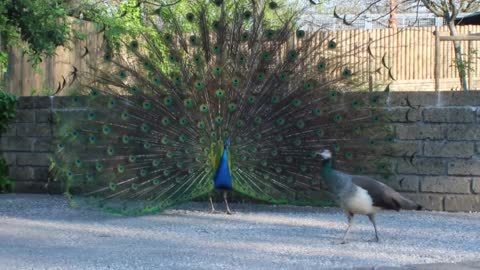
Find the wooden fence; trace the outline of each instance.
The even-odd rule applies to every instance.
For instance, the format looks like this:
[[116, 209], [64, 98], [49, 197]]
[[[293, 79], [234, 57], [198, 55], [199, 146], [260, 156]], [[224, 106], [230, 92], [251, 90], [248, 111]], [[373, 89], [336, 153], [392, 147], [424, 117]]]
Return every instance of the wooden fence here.
[[[350, 62], [361, 62], [361, 69], [373, 71], [382, 65], [383, 58], [395, 80], [391, 85], [391, 90], [413, 91], [418, 90], [434, 90], [435, 79], [434, 75], [435, 57], [435, 44], [434, 27], [419, 27], [417, 28], [358, 30], [345, 30], [328, 33], [329, 37], [333, 37], [338, 42], [338, 47], [350, 52], [356, 47], [366, 48], [366, 44], [371, 43], [370, 50], [374, 57], [369, 57], [364, 49], [359, 54], [346, 53], [343, 60]], [[9, 91], [18, 95], [51, 94], [66, 80], [68, 89], [70, 77], [74, 65], [80, 72], [88, 71], [88, 62], [92, 62], [93, 57], [102, 57], [102, 40], [94, 24], [86, 22], [76, 22], [76, 29], [86, 34], [86, 39], [72, 42], [67, 48], [58, 48], [56, 55], [46, 59], [36, 69], [32, 68], [26, 57], [17, 50], [9, 51], [9, 71], [7, 75], [6, 84]], [[441, 55], [440, 90], [461, 89], [454, 62], [455, 57], [452, 42], [441, 42]], [[465, 56], [471, 67], [470, 75], [471, 89], [480, 89], [480, 41], [473, 41], [468, 47], [468, 42], [462, 42]], [[388, 73], [385, 69], [380, 73], [374, 73], [371, 79], [374, 85], [384, 83], [388, 80]], [[480, 26], [458, 26], [459, 34], [480, 33]], [[441, 35], [448, 35], [449, 31], [445, 26], [440, 28]], [[357, 61], [359, 57], [364, 59], [369, 58], [369, 61]], [[90, 52], [84, 57], [87, 47]], [[470, 46], [470, 53], [466, 50]], [[66, 94], [65, 90], [60, 94]]]

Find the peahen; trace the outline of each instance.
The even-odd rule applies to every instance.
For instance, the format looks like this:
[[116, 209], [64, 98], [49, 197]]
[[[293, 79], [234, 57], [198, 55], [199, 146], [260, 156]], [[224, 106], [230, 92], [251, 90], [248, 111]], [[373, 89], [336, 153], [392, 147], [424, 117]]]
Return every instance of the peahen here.
[[374, 72], [371, 47], [357, 40], [355, 32], [337, 37], [321, 28], [315, 30], [299, 23], [302, 12], [284, 3], [269, 1], [199, 1], [182, 2], [185, 13], [179, 13], [176, 6], [161, 7], [142, 20], [152, 26], [140, 36], [123, 40], [117, 51], [109, 48], [102, 59], [91, 59], [91, 72], [79, 73], [82, 97], [73, 97], [68, 111], [58, 113], [57, 144], [52, 166], [58, 177], [67, 179], [67, 195], [73, 205], [92, 205], [112, 212], [133, 215], [156, 212], [175, 204], [211, 195], [215, 188], [224, 191], [224, 199], [230, 212], [225, 192], [231, 189], [238, 193], [271, 203], [320, 204], [326, 197], [310, 196], [313, 191], [323, 191], [315, 155], [318, 148], [331, 147], [337, 152], [338, 162], [344, 169], [358, 173], [391, 174], [388, 149], [391, 144], [393, 131], [382, 109], [382, 95], [351, 92], [365, 88], [370, 71]]
[[321, 176], [328, 186], [330, 192], [335, 196], [337, 201], [347, 216], [348, 220], [348, 226], [341, 243], [346, 243], [347, 236], [353, 224], [353, 219], [355, 214], [367, 215], [373, 225], [375, 232], [375, 241], [379, 241], [375, 217], [376, 212], [381, 209], [389, 209], [399, 211], [400, 209], [411, 210], [421, 210], [422, 206], [404, 197], [390, 187], [368, 176], [351, 175], [334, 169], [332, 163], [332, 153], [326, 149], [318, 153], [322, 159], [322, 169]]

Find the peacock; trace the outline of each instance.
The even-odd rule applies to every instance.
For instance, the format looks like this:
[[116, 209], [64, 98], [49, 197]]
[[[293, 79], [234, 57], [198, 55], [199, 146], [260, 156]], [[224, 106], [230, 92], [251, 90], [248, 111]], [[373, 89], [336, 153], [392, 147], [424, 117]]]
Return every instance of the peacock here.
[[223, 191], [227, 212], [231, 212], [227, 200], [227, 192], [232, 190], [239, 194], [274, 204], [315, 205], [324, 202], [325, 196], [311, 196], [312, 191], [322, 194], [326, 189], [320, 177], [321, 168], [315, 158], [318, 150], [327, 147], [335, 152], [339, 168], [360, 174], [389, 176], [392, 172], [391, 151], [394, 130], [389, 123], [387, 113], [382, 108], [382, 94], [367, 94], [361, 91], [370, 73], [382, 69], [366, 69], [373, 55], [368, 43], [353, 42], [354, 34], [338, 37], [320, 27], [311, 28], [302, 21], [303, 8], [293, 8], [290, 2], [258, 1], [198, 0], [182, 3], [186, 12], [180, 12], [176, 5], [162, 6], [144, 18], [150, 29], [138, 36], [123, 39], [118, 50], [106, 49], [104, 55], [91, 61], [89, 71], [75, 73], [80, 79], [80, 95], [71, 98], [70, 110], [56, 113], [56, 146], [51, 165], [58, 178], [66, 179], [66, 195], [73, 206], [88, 205], [115, 213], [135, 215], [157, 212], [176, 204], [212, 195], [215, 190]]

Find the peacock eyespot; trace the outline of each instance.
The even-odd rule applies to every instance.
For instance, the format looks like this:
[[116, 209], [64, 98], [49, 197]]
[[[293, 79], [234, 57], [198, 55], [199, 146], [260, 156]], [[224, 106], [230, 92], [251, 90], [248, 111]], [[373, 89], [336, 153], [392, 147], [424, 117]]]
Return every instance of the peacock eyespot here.
[[214, 21], [212, 24], [213, 29], [217, 31], [221, 29], [221, 25], [219, 21]]
[[296, 138], [293, 143], [294, 143], [295, 146], [301, 146], [302, 142], [301, 139], [297, 138]]
[[103, 164], [102, 164], [99, 162], [97, 162], [95, 166], [96, 170], [100, 172], [103, 171], [104, 167]]
[[181, 85], [182, 81], [182, 78], [179, 76], [177, 76], [173, 79], [175, 80], [175, 84], [178, 86]]
[[148, 124], [144, 123], [141, 125], [141, 131], [147, 133], [145, 132], [149, 132], [150, 130], [150, 126]]
[[338, 143], [334, 143], [332, 146], [334, 151], [337, 152], [340, 150], [340, 145]]
[[90, 135], [88, 138], [90, 144], [95, 144], [97, 140], [95, 135]]
[[331, 49], [335, 49], [337, 47], [337, 43], [333, 40], [330, 40], [328, 43], [328, 48]]
[[158, 160], [153, 160], [152, 163], [153, 168], [154, 167], [158, 167], [160, 165], [160, 161]]
[[348, 152], [345, 153], [345, 158], [351, 160], [353, 157], [353, 153], [348, 151]]
[[240, 56], [239, 59], [239, 63], [241, 64], [245, 64], [246, 62], [246, 58], [244, 56]]
[[137, 50], [139, 46], [139, 45], [138, 41], [134, 40], [132, 42], [131, 40], [129, 47], [133, 50]]
[[314, 108], [313, 110], [312, 108], [312, 113], [316, 116], [321, 116], [323, 112], [320, 108]]
[[185, 99], [183, 102], [184, 107], [185, 105], [185, 108], [190, 109], [193, 107], [193, 100], [191, 98], [187, 98], [189, 99]]
[[204, 104], [200, 105], [200, 111], [204, 113], [208, 112], [209, 110], [209, 108], [207, 104]]
[[302, 103], [302, 101], [298, 99], [294, 99], [292, 102], [292, 105], [296, 107], [299, 107]]
[[262, 118], [258, 116], [256, 118], [255, 116], [254, 123], [257, 124], [261, 124], [262, 122]]
[[248, 41], [249, 39], [249, 33], [245, 32], [243, 33], [242, 33], [241, 37], [241, 41], [244, 42]]
[[148, 110], [150, 110], [152, 107], [151, 101], [146, 100], [146, 102], [145, 100], [142, 104], [143, 109]]
[[162, 123], [164, 126], [168, 126], [172, 123], [171, 122], [170, 118], [166, 117], [163, 117], [162, 119]]
[[256, 77], [257, 81], [261, 82], [265, 79], [265, 75], [262, 73], [259, 74], [258, 73]]
[[[187, 141], [188, 137], [184, 134], [181, 134], [178, 138], [179, 141], [183, 143]], [[185, 151], [183, 151], [187, 154], [190, 154], [190, 150], [189, 149], [185, 149]]]
[[297, 38], [301, 38], [305, 37], [305, 31], [300, 29], [296, 31], [296, 34]]
[[185, 126], [189, 124], [189, 122], [187, 118], [185, 117], [181, 117], [183, 118], [180, 118], [179, 122], [181, 126]]
[[237, 78], [233, 79], [232, 82], [233, 86], [235, 86], [235, 87], [239, 85], [240, 84], [240, 80]]
[[146, 141], [143, 145], [144, 149], [148, 149], [147, 150], [151, 148], [151, 143], [147, 142]]
[[280, 126], [284, 125], [285, 123], [285, 119], [284, 118], [280, 118], [276, 120], [276, 124]]
[[75, 166], [77, 167], [81, 167], [82, 165], [82, 161], [78, 159], [76, 160], [75, 161]]
[[268, 29], [265, 34], [266, 38], [270, 40], [271, 39], [273, 39], [275, 35], [275, 31], [271, 29]]
[[249, 99], [247, 99], [250, 104], [251, 104], [255, 103], [256, 99], [255, 97], [251, 96], [249, 97], [247, 98]]
[[352, 76], [352, 71], [350, 70], [351, 69], [345, 68], [342, 73], [342, 76], [347, 78]]
[[193, 13], [187, 13], [186, 17], [187, 21], [192, 22], [194, 21], [195, 17]]
[[279, 97], [275, 95], [276, 96], [272, 96], [271, 101], [274, 105], [275, 104], [279, 102], [280, 100], [280, 98]]
[[298, 120], [296, 124], [297, 128], [302, 129], [305, 127], [305, 122], [302, 120]]
[[109, 188], [111, 191], [115, 191], [117, 188], [117, 184], [112, 182], [109, 184]]
[[343, 118], [342, 115], [338, 114], [337, 113], [334, 117], [334, 121], [335, 123], [339, 123], [342, 122]]
[[140, 91], [139, 87], [137, 86], [130, 86], [128, 90], [129, 90], [130, 93], [134, 94], [134, 95], [139, 93]]
[[321, 62], [317, 64], [317, 70], [320, 72], [322, 72], [326, 70], [326, 62]]
[[271, 59], [271, 54], [268, 52], [264, 52], [262, 56], [265, 61], [267, 61]]
[[88, 117], [87, 115], [88, 120], [95, 120], [96, 118], [96, 113], [95, 112], [92, 112], [88, 113]]
[[223, 118], [224, 117], [218, 116], [216, 117], [215, 118], [215, 123], [221, 125], [219, 124], [223, 124], [224, 121]]
[[173, 38], [173, 37], [170, 33], [166, 33], [164, 36], [165, 41], [168, 42], [172, 42]]
[[245, 122], [242, 120], [238, 120], [236, 124], [237, 127], [240, 128], [244, 127], [245, 126]]
[[111, 127], [104, 125], [102, 128], [102, 130], [103, 134], [107, 135], [111, 133], [112, 130]]
[[193, 60], [195, 64], [199, 64], [202, 63], [202, 58], [199, 56], [195, 56], [193, 59]]
[[322, 138], [323, 137], [325, 133], [323, 129], [320, 128], [316, 130], [315, 133], [319, 138]]
[[[169, 136], [164, 136], [163, 138], [162, 136], [161, 142], [162, 144], [167, 145], [171, 142], [170, 141], [168, 137]], [[168, 152], [167, 155], [167, 157], [171, 158], [174, 155], [170, 152]]]
[[176, 63], [177, 61], [177, 57], [175, 55], [171, 54], [170, 56], [169, 54], [169, 61], [173, 63]]
[[107, 62], [108, 62], [112, 61], [113, 57], [113, 54], [111, 53], [105, 53], [103, 59]]
[[90, 94], [90, 95], [94, 97], [98, 96], [99, 92], [98, 94], [98, 90], [94, 89], [91, 89]]
[[233, 103], [230, 103], [228, 106], [228, 108], [229, 112], [233, 112], [236, 111], [237, 107], [237, 105]]
[[222, 68], [220, 67], [215, 67], [214, 69], [214, 73], [217, 75], [221, 75], [222, 73]]
[[248, 10], [244, 12], [243, 15], [244, 20], [249, 20], [252, 16], [252, 12]]
[[157, 85], [160, 85], [161, 83], [161, 79], [159, 77], [155, 77], [154, 79], [154, 83]]
[[270, 1], [268, 5], [270, 9], [274, 10], [278, 8], [279, 7], [278, 3], [277, 3], [273, 1]]
[[213, 47], [213, 50], [214, 54], [218, 54], [217, 55], [221, 54], [222, 51], [220, 46], [217, 45]]
[[291, 61], [296, 60], [297, 56], [298, 56], [298, 52], [295, 50], [290, 50], [288, 53], [288, 59]]
[[304, 84], [304, 89], [309, 91], [310, 90], [314, 89], [313, 88], [313, 84], [311, 82], [307, 82], [305, 83]]
[[123, 135], [122, 137], [122, 141], [124, 144], [128, 144], [130, 141], [130, 137], [127, 135]]
[[170, 96], [168, 96], [164, 98], [163, 101], [164, 105], [168, 107], [172, 106], [173, 102], [173, 98]]
[[287, 80], [288, 79], [288, 75], [285, 73], [283, 72], [278, 75], [279, 80], [283, 82]]
[[206, 125], [203, 121], [199, 121], [197, 124], [197, 127], [200, 129], [205, 129]]
[[197, 45], [197, 43], [198, 41], [196, 36], [195, 35], [191, 35], [193, 36], [190, 36], [189, 40], [192, 45]]
[[221, 98], [223, 98], [225, 95], [225, 91], [220, 89], [218, 91], [217, 89], [215, 93], [216, 97]]
[[120, 173], [124, 173], [125, 171], [125, 166], [123, 165], [118, 165], [117, 167], [117, 171]]
[[275, 141], [280, 142], [282, 142], [284, 138], [283, 137], [281, 134], [279, 134], [275, 136]]

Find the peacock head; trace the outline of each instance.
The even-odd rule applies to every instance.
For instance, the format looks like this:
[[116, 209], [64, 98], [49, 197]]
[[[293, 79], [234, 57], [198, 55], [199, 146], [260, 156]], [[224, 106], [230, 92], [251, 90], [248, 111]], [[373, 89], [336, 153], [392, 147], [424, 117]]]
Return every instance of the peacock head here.
[[316, 152], [316, 155], [321, 157], [324, 160], [328, 160], [332, 158], [332, 154], [330, 150], [326, 149], [323, 149], [323, 150]]
[[224, 142], [224, 147], [227, 148], [230, 146], [230, 139], [231, 138], [227, 137]]

